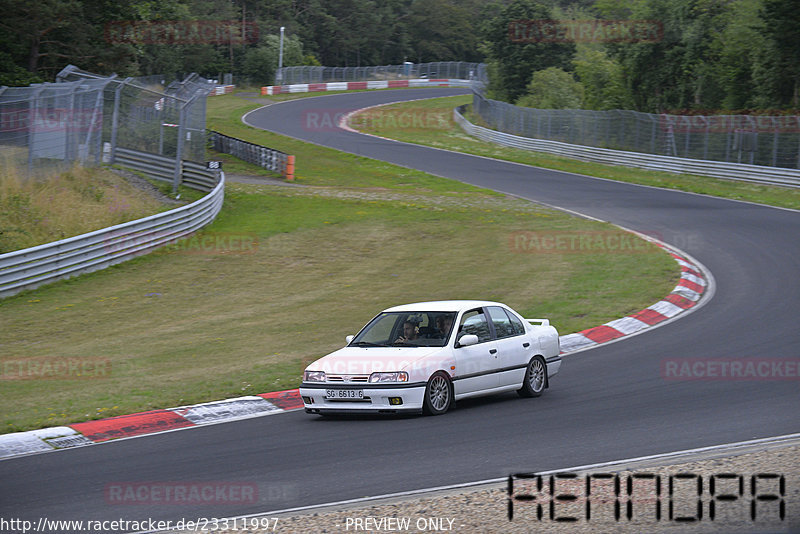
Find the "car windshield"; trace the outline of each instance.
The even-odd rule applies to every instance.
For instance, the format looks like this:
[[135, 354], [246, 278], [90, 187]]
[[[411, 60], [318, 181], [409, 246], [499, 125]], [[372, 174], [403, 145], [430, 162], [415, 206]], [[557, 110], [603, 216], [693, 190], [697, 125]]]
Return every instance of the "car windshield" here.
[[374, 347], [441, 347], [446, 345], [452, 330], [456, 312], [418, 311], [416, 312], [386, 312], [382, 313], [372, 320], [351, 342], [349, 346]]

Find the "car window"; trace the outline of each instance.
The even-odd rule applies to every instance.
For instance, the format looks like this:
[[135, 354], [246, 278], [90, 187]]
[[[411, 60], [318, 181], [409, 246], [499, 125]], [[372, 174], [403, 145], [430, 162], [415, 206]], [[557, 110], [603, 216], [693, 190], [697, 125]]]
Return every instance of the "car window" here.
[[495, 331], [497, 339], [515, 336], [518, 334], [508, 315], [501, 307], [493, 306], [488, 307], [489, 312]]
[[481, 309], [467, 311], [462, 317], [459, 329], [459, 338], [464, 335], [473, 334], [478, 337], [479, 342], [489, 341], [491, 338], [488, 322], [485, 315]]
[[508, 311], [509, 310], [504, 310], [509, 318], [513, 329], [514, 335], [519, 335], [524, 334], [525, 330], [524, 324], [520, 320], [515, 314]]
[[395, 314], [384, 314], [380, 315], [367, 325], [354, 341], [378, 344], [387, 344], [393, 331], [396, 329], [396, 325], [401, 318]]
[[424, 312], [384, 312], [376, 317], [358, 333], [350, 344], [354, 346], [375, 346], [416, 347], [423, 346], [440, 347], [445, 346], [450, 329], [456, 314], [451, 312], [422, 311]]

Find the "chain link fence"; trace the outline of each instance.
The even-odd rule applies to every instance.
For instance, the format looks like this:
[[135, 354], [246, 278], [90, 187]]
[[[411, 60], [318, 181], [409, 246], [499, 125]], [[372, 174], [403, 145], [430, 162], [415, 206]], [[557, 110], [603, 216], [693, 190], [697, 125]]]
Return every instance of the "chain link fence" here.
[[526, 108], [486, 98], [477, 90], [473, 99], [473, 112], [479, 116], [488, 128], [515, 135], [585, 146], [684, 158], [786, 168], [800, 168], [800, 115], [761, 116], [757, 115], [684, 115], [656, 114], [621, 110], [599, 111], [568, 109], [540, 109]]
[[279, 68], [276, 74], [276, 84], [324, 83], [329, 82], [412, 79], [421, 78], [438, 79], [455, 79], [472, 80], [485, 83], [487, 79], [485, 65], [481, 63], [455, 62], [438, 62], [414, 64], [408, 62], [400, 65], [353, 67], [296, 66]]
[[121, 79], [115, 75], [107, 77], [87, 72], [70, 65], [60, 72], [55, 83], [34, 84], [28, 87], [0, 87], [0, 156], [5, 156], [6, 164], [27, 166], [29, 174], [39, 169], [77, 162], [84, 164], [114, 163], [118, 147], [168, 157], [178, 162], [185, 160], [200, 162], [205, 161], [205, 98], [213, 87], [208, 81], [193, 73], [181, 82], [174, 82], [166, 86], [160, 76]]
[[787, 168], [800, 168], [800, 115], [696, 115], [655, 114], [623, 110], [596, 111], [586, 110], [559, 110], [526, 108], [486, 98], [485, 89], [488, 84], [486, 65], [481, 63], [451, 62], [429, 63], [363, 67], [328, 67], [296, 66], [279, 69], [275, 79], [277, 84], [290, 84], [425, 78], [442, 78], [470, 80], [474, 91], [473, 112], [481, 118], [485, 126], [509, 134], [577, 145], [691, 159]]

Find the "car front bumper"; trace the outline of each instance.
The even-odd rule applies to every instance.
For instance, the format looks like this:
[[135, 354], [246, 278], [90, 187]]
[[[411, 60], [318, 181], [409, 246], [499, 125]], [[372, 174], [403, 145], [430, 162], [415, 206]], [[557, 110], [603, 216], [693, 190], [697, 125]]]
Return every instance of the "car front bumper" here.
[[[423, 401], [425, 389], [425, 383], [411, 384], [384, 384], [356, 383], [347, 385], [324, 383], [303, 383], [299, 389], [306, 411], [312, 413], [366, 413], [421, 412], [423, 407]], [[329, 398], [328, 394], [330, 390], [350, 390], [363, 391], [363, 397], [358, 396], [350, 399], [337, 399]]]

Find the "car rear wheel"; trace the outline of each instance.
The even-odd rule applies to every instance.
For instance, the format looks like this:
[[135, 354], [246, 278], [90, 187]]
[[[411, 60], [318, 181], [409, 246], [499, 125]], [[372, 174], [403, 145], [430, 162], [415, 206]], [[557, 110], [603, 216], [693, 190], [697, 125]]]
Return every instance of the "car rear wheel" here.
[[424, 413], [428, 415], [440, 415], [448, 411], [452, 404], [453, 400], [453, 393], [452, 386], [449, 379], [446, 374], [440, 371], [431, 376], [426, 387], [423, 408]]
[[547, 373], [545, 361], [541, 356], [535, 356], [529, 363], [527, 367], [522, 387], [518, 390], [518, 394], [523, 397], [537, 397], [542, 395], [547, 384]]

